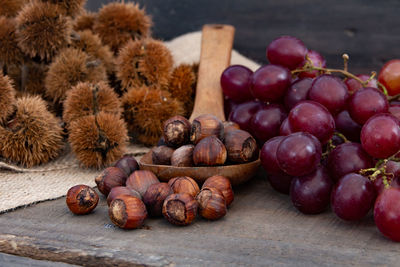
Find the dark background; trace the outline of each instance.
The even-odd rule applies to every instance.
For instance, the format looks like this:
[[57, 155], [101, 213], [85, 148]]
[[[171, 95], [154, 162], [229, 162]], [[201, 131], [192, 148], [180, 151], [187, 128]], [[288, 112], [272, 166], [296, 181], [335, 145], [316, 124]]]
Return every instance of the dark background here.
[[[236, 29], [234, 48], [248, 57], [261, 63], [266, 63], [265, 54], [265, 48], [270, 41], [281, 35], [293, 35], [303, 40], [309, 49], [317, 50], [326, 58], [329, 67], [342, 67], [341, 55], [346, 52], [350, 55], [349, 69], [356, 73], [378, 71], [386, 60], [400, 57], [400, 0], [381, 1], [367, 0], [334, 1], [288, 0], [196, 0], [136, 0], [153, 18], [154, 23], [153, 32], [154, 37], [167, 40], [188, 32], [199, 30], [203, 24], [212, 23], [225, 23], [234, 25]], [[86, 8], [96, 11], [104, 4], [113, 0], [88, 0]]]

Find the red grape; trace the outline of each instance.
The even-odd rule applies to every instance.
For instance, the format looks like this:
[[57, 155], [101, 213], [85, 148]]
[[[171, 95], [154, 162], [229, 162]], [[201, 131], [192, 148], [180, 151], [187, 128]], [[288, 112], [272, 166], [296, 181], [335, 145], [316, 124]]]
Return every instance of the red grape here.
[[400, 59], [394, 59], [389, 61], [382, 67], [378, 76], [378, 81], [383, 84], [386, 88], [388, 92], [389, 95], [395, 95], [400, 93]]
[[220, 80], [222, 89], [225, 96], [227, 96], [234, 101], [238, 103], [244, 102], [253, 99], [252, 95], [250, 91], [251, 81], [251, 76], [253, 72], [248, 68], [244, 66], [240, 65], [232, 65], [225, 69], [221, 76]]
[[319, 163], [321, 158], [321, 146], [318, 140], [314, 137], [308, 133], [304, 132], [298, 132], [289, 135], [284, 138], [280, 143], [277, 148], [276, 155], [279, 166], [283, 171], [290, 175], [295, 176], [302, 176], [307, 174], [313, 172]]
[[374, 218], [376, 226], [383, 235], [392, 240], [398, 242], [400, 241], [400, 189], [396, 188], [390, 188], [385, 190], [380, 194], [376, 200], [374, 208]]
[[327, 108], [332, 114], [336, 114], [344, 109], [347, 100], [349, 96], [347, 88], [343, 82], [338, 78], [334, 76], [325, 74], [320, 76], [315, 79], [308, 94], [308, 98], [321, 104]]
[[[358, 90], [362, 88], [363, 88], [363, 86], [360, 82], [355, 79], [351, 78], [345, 80], [345, 83], [347, 87], [349, 92], [353, 93]], [[378, 88], [377, 82], [378, 81], [374, 78], [367, 83], [366, 87], [369, 87]], [[370, 77], [370, 76], [363, 74], [357, 75], [357, 77], [363, 81], [367, 81]]]
[[349, 98], [348, 109], [350, 115], [353, 120], [358, 123], [362, 125], [371, 117], [376, 114], [380, 113], [384, 113], [388, 111], [389, 106], [388, 101], [386, 97], [382, 92], [375, 88], [370, 87], [366, 87], [357, 91]]
[[369, 119], [362, 128], [361, 135], [361, 142], [362, 146], [367, 153], [373, 157], [382, 159], [387, 158], [398, 152], [400, 148], [400, 127], [399, 122], [397, 118], [390, 114], [377, 114]]
[[280, 173], [282, 174], [272, 174], [268, 176], [268, 179], [272, 188], [278, 192], [282, 193], [283, 194], [289, 194], [290, 190], [291, 183], [293, 179], [293, 176], [288, 175], [284, 173]]
[[335, 123], [333, 117], [325, 107], [318, 103], [314, 101], [307, 101], [300, 101], [290, 112], [288, 118], [291, 127], [295, 132], [300, 131], [307, 132], [313, 135], [319, 139], [322, 144], [325, 144], [332, 136], [334, 132], [335, 127]]
[[388, 112], [389, 110], [389, 114], [390, 113], [398, 119], [400, 119], [400, 105], [396, 104], [397, 105], [392, 105], [392, 103], [389, 107]]
[[265, 65], [256, 70], [252, 76], [252, 83], [251, 90], [253, 97], [265, 102], [279, 102], [284, 95], [291, 82], [291, 75], [290, 71], [286, 68], [281, 66], [275, 65]]
[[341, 178], [338, 182], [334, 187], [331, 194], [331, 205], [334, 212], [338, 217], [344, 220], [351, 221], [358, 220], [364, 217], [372, 207], [374, 203], [376, 197], [376, 193], [373, 185], [371, 181], [363, 176], [355, 173], [349, 173]]
[[[309, 50], [307, 54], [308, 59], [311, 61], [313, 66], [322, 68], [326, 68], [326, 61], [323, 56], [319, 53], [313, 50]], [[314, 71], [303, 72], [299, 73], [299, 77], [303, 78], [306, 77], [314, 78], [318, 76], [319, 75], [319, 71], [317, 70], [312, 70]], [[304, 63], [306, 62], [305, 60]]]
[[301, 212], [307, 214], [317, 214], [323, 212], [328, 206], [330, 202], [330, 195], [333, 184], [328, 172], [325, 167], [319, 166], [315, 171], [307, 175], [299, 177], [295, 177], [292, 181], [290, 190], [290, 194], [293, 205]]
[[252, 117], [258, 110], [264, 106], [263, 102], [258, 101], [255, 100], [242, 103], [237, 105], [230, 114], [229, 116], [229, 120], [238, 124], [242, 130], [249, 131], [250, 131], [250, 122]]
[[228, 118], [231, 112], [237, 107], [238, 103], [236, 103], [227, 97], [225, 95], [224, 100], [224, 113], [226, 118]]
[[260, 156], [260, 161], [262, 166], [266, 171], [269, 174], [276, 174], [278, 175], [283, 173], [283, 172], [280, 168], [277, 160], [276, 155], [277, 148], [280, 143], [285, 137], [283, 136], [277, 136], [270, 139], [266, 142], [264, 144], [261, 149]]
[[307, 53], [307, 49], [302, 41], [294, 37], [290, 36], [282, 36], [272, 41], [267, 48], [266, 54], [268, 59], [271, 64], [275, 64], [285, 66], [291, 70], [301, 65], [304, 61]]
[[307, 99], [308, 93], [311, 87], [313, 80], [314, 79], [309, 78], [305, 78], [303, 79], [299, 79], [293, 82], [286, 92], [284, 99], [284, 103], [286, 108], [289, 110], [291, 109], [299, 102]]
[[336, 115], [335, 120], [336, 130], [341, 133], [348, 139], [355, 142], [360, 142], [360, 138], [361, 130], [362, 127], [351, 118], [347, 110], [343, 110], [343, 111]]
[[292, 129], [288, 119], [287, 117], [282, 123], [280, 129], [280, 135], [282, 136], [286, 136], [294, 132]]

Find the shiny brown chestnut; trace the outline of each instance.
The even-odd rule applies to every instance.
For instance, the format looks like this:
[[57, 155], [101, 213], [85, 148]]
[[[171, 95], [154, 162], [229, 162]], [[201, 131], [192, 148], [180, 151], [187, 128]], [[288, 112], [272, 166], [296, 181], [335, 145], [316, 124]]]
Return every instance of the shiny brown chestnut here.
[[129, 195], [142, 199], [141, 195], [135, 190], [131, 188], [124, 186], [116, 186], [118, 187], [113, 187], [107, 197], [107, 203], [109, 207], [110, 205], [110, 203], [116, 198], [122, 195]]
[[172, 224], [181, 226], [185, 226], [191, 224], [196, 217], [198, 208], [198, 204], [196, 200], [195, 200], [193, 196], [187, 193], [182, 193], [178, 194], [173, 194], [168, 196], [163, 203], [163, 207], [162, 212], [164, 217]]
[[146, 170], [138, 170], [134, 172], [128, 177], [128, 178], [126, 182], [126, 186], [135, 190], [141, 194], [142, 198], [143, 196], [147, 190], [150, 185], [155, 184], [160, 182], [154, 173], [150, 171]]
[[234, 130], [227, 133], [226, 132], [224, 141], [227, 152], [227, 157], [230, 162], [239, 163], [243, 163], [251, 161], [258, 157], [259, 152], [256, 140], [247, 132], [243, 130]]
[[230, 121], [225, 121], [223, 122], [224, 128], [224, 135], [228, 132], [233, 130], [237, 130], [241, 128], [240, 127], [237, 123]]
[[157, 217], [162, 216], [162, 208], [164, 200], [170, 195], [174, 193], [173, 192], [170, 186], [166, 183], [158, 183], [156, 184], [152, 184], [147, 190], [143, 197], [143, 201], [147, 208], [149, 215], [153, 217]]
[[109, 167], [105, 169], [95, 178], [95, 181], [99, 190], [103, 195], [107, 196], [112, 188], [118, 186], [125, 186], [126, 180], [127, 180], [127, 176], [125, 172], [119, 168], [115, 167]]
[[122, 158], [117, 161], [114, 166], [115, 167], [119, 168], [125, 172], [128, 177], [134, 171], [139, 169], [139, 167], [138, 163], [132, 154], [125, 154]]
[[176, 177], [168, 181], [168, 185], [170, 186], [174, 193], [187, 193], [193, 196], [194, 197], [197, 195], [200, 190], [200, 189], [196, 181], [190, 177], [186, 176], [182, 176], [180, 177]]
[[227, 212], [227, 209], [225, 199], [222, 193], [219, 189], [211, 187], [204, 187], [199, 193], [196, 197], [196, 199], [199, 205], [199, 214], [204, 218], [210, 220], [216, 220], [221, 218], [225, 216]]
[[227, 177], [219, 175], [215, 175], [208, 178], [207, 178], [202, 187], [202, 189], [208, 187], [215, 188], [219, 189], [222, 193], [225, 199], [226, 205], [228, 206], [233, 202], [234, 198], [234, 194], [230, 180]]
[[226, 162], [227, 156], [227, 151], [224, 144], [215, 136], [210, 136], [201, 140], [195, 147], [193, 153], [193, 160], [195, 165], [205, 166], [209, 166], [222, 165]]
[[86, 185], [77, 185], [70, 188], [67, 193], [66, 199], [66, 203], [71, 212], [78, 215], [88, 214], [97, 206], [99, 199], [98, 194], [90, 187]]
[[188, 144], [190, 145], [185, 145], [178, 148], [174, 151], [171, 157], [171, 164], [172, 166], [181, 167], [191, 167], [194, 165], [193, 158], [194, 145]]
[[192, 124], [191, 131], [190, 141], [195, 144], [196, 144], [203, 139], [210, 136], [215, 136], [220, 139], [221, 139], [221, 141], [224, 136], [224, 127], [222, 121], [215, 116], [210, 114], [203, 114], [205, 115], [201, 115], [194, 119]]
[[155, 147], [151, 150], [152, 152], [152, 160], [153, 164], [162, 165], [171, 165], [171, 157], [174, 151], [174, 149], [170, 147], [166, 146], [157, 146], [159, 147]]
[[183, 145], [189, 143], [190, 136], [191, 126], [190, 122], [185, 118], [182, 116], [179, 115], [172, 117], [164, 122], [163, 127], [163, 135], [165, 143], [170, 146], [174, 147], [178, 147]]
[[138, 228], [143, 225], [144, 220], [147, 218], [147, 211], [145, 206], [143, 202], [138, 198], [133, 196], [126, 195], [122, 195], [110, 202], [109, 211], [109, 216], [112, 222], [117, 226], [124, 229], [133, 229]]

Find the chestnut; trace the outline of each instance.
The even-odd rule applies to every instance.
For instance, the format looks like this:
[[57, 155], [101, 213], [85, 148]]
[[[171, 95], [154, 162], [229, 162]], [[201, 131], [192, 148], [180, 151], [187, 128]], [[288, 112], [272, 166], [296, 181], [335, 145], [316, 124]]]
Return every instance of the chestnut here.
[[197, 201], [195, 200], [193, 196], [187, 193], [180, 193], [178, 194], [173, 194], [168, 196], [165, 200], [163, 204], [162, 215], [172, 224], [177, 225], [184, 226], [188, 225], [193, 222], [197, 215], [198, 205]]
[[145, 206], [143, 202], [138, 198], [133, 196], [127, 195], [122, 195], [110, 202], [109, 211], [109, 216], [112, 222], [117, 226], [124, 229], [134, 229], [142, 226], [144, 221], [147, 217], [147, 211]]
[[200, 190], [200, 189], [196, 181], [190, 177], [186, 176], [181, 176], [183, 177], [176, 177], [168, 181], [168, 185], [170, 186], [174, 193], [187, 193], [193, 196], [194, 197], [197, 195]]
[[207, 178], [202, 187], [202, 189], [208, 187], [215, 188], [219, 189], [222, 193], [225, 199], [226, 205], [228, 206], [233, 202], [234, 198], [234, 194], [230, 180], [226, 177], [221, 175], [215, 175], [208, 178]]
[[215, 116], [210, 114], [203, 114], [205, 115], [201, 115], [194, 119], [192, 124], [191, 131], [190, 141], [195, 144], [196, 144], [204, 138], [208, 137], [209, 136], [213, 136], [213, 135], [220, 139], [222, 139], [224, 135], [224, 127], [222, 121]]
[[143, 197], [149, 186], [160, 182], [153, 172], [146, 170], [138, 170], [134, 172], [128, 177], [128, 178], [126, 182], [126, 186], [135, 190]]
[[66, 203], [70, 211], [75, 214], [81, 215], [90, 213], [97, 206], [99, 199], [98, 194], [90, 187], [86, 185], [77, 185], [70, 188], [67, 193], [66, 199]]
[[153, 164], [164, 165], [170, 165], [171, 163], [171, 157], [174, 151], [175, 150], [170, 147], [166, 146], [157, 146], [159, 147], [155, 147], [151, 150], [152, 156], [152, 160]]
[[219, 189], [210, 187], [204, 187], [199, 193], [196, 197], [199, 207], [199, 214], [204, 218], [210, 220], [216, 220], [221, 218], [225, 216], [227, 212], [227, 209], [225, 199], [222, 193]]
[[243, 163], [248, 162], [258, 157], [259, 152], [256, 140], [247, 132], [243, 130], [233, 130], [225, 134], [225, 139], [224, 141], [227, 152], [227, 157], [230, 162], [239, 163]]
[[163, 123], [163, 135], [165, 143], [170, 146], [177, 147], [181, 146], [185, 144], [189, 143], [190, 134], [191, 130], [191, 125], [189, 121], [185, 118], [182, 116], [177, 115], [167, 120]]
[[224, 144], [215, 136], [210, 136], [201, 140], [195, 147], [193, 153], [193, 160], [195, 165], [204, 165], [209, 166], [222, 165], [226, 162], [227, 156], [227, 151]]
[[224, 135], [228, 132], [233, 130], [237, 130], [241, 128], [240, 127], [237, 123], [230, 121], [225, 121], [223, 122], [224, 128]]
[[103, 195], [107, 196], [112, 188], [118, 186], [124, 186], [126, 182], [127, 178], [127, 177], [126, 173], [119, 168], [115, 167], [109, 167], [105, 169], [95, 178], [95, 181], [99, 190]]
[[115, 167], [119, 168], [126, 173], [127, 177], [128, 176], [134, 171], [139, 169], [139, 167], [138, 163], [132, 154], [125, 154], [122, 158], [117, 161], [114, 166]]
[[193, 161], [193, 157], [194, 145], [185, 145], [178, 148], [172, 153], [171, 160], [171, 164], [172, 166], [183, 167], [190, 167], [194, 165]]
[[164, 201], [169, 195], [173, 194], [173, 192], [170, 186], [166, 183], [158, 183], [156, 184], [152, 184], [147, 190], [143, 197], [143, 201], [147, 208], [148, 212], [150, 216], [157, 217], [162, 216], [162, 206]]
[[110, 205], [110, 203], [116, 198], [122, 195], [130, 195], [136, 197], [140, 199], [142, 198], [140, 194], [135, 190], [128, 187], [122, 186], [116, 186], [118, 187], [113, 187], [107, 197], [107, 203], [109, 207]]

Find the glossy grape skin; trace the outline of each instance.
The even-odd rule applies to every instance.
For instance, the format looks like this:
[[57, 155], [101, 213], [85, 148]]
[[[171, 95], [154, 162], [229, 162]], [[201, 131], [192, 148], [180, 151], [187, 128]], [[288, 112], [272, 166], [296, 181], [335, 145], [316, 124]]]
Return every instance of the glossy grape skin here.
[[294, 37], [290, 36], [281, 36], [270, 43], [267, 48], [266, 54], [268, 59], [271, 64], [275, 64], [287, 67], [288, 69], [292, 70], [299, 66], [304, 62], [306, 55], [308, 51], [306, 47], [302, 41]]
[[[319, 53], [318, 52], [313, 50], [309, 50], [307, 54], [307, 56], [312, 63], [313, 66], [322, 68], [326, 68], [326, 61], [324, 57]], [[303, 72], [299, 73], [299, 77], [303, 78], [307, 77], [314, 78], [318, 76], [319, 75], [319, 71], [317, 70], [312, 70], [314, 71]], [[306, 61], [305, 59], [304, 64]]]
[[290, 194], [293, 205], [301, 212], [307, 214], [317, 214], [323, 212], [329, 206], [330, 200], [330, 195], [333, 184], [326, 167], [319, 165], [315, 171], [307, 175], [299, 177], [295, 177], [292, 181], [290, 190]]
[[389, 113], [396, 117], [398, 119], [400, 119], [400, 105], [396, 104], [392, 105], [394, 104], [390, 104], [389, 109], [388, 108]]
[[237, 105], [232, 111], [229, 116], [229, 120], [238, 124], [242, 130], [249, 131], [250, 131], [250, 123], [253, 116], [258, 110], [264, 106], [262, 102], [254, 100], [246, 102]]
[[351, 117], [354, 121], [362, 125], [371, 117], [376, 114], [388, 112], [389, 105], [388, 101], [386, 97], [382, 92], [375, 88], [370, 87], [366, 87], [355, 92], [349, 99], [348, 106], [348, 110]]
[[[345, 83], [347, 87], [349, 92], [353, 93], [358, 90], [362, 88], [363, 88], [363, 86], [360, 82], [355, 79], [351, 78], [345, 80]], [[367, 83], [366, 87], [369, 87], [378, 88], [377, 82], [378, 81], [374, 78]], [[363, 81], [367, 81], [370, 77], [370, 76], [364, 74], [356, 75], [356, 77], [357, 77]]]
[[250, 91], [251, 83], [251, 77], [253, 73], [250, 69], [242, 65], [232, 65], [225, 69], [221, 76], [220, 82], [224, 95], [228, 97], [237, 103], [240, 103], [251, 100], [253, 99], [252, 95]]
[[382, 234], [393, 241], [400, 242], [400, 189], [396, 188], [391, 188], [385, 190], [380, 194], [376, 200], [374, 207], [374, 220], [377, 227]]
[[336, 130], [341, 133], [348, 139], [351, 141], [356, 142], [360, 142], [360, 138], [361, 130], [362, 126], [354, 121], [351, 117], [347, 110], [344, 110], [335, 116], [335, 120]]
[[287, 89], [291, 83], [291, 75], [290, 71], [286, 68], [281, 66], [271, 64], [263, 66], [256, 70], [252, 76], [251, 83], [252, 83], [251, 88], [252, 95], [257, 99], [264, 102], [279, 102], [283, 97]]
[[272, 174], [268, 176], [268, 179], [272, 188], [276, 191], [283, 194], [289, 194], [290, 190], [290, 188], [293, 178], [294, 177], [284, 173], [280, 173], [282, 174]]
[[238, 106], [238, 103], [236, 103], [232, 100], [225, 96], [224, 99], [224, 113], [226, 118], [229, 118], [230, 113]]
[[320, 76], [315, 79], [308, 93], [308, 99], [318, 102], [324, 106], [334, 115], [338, 113], [344, 109], [349, 95], [346, 85], [338, 78], [334, 76], [325, 74]]
[[319, 139], [322, 145], [329, 141], [333, 134], [334, 133], [335, 125], [334, 119], [328, 110], [324, 106], [314, 101], [310, 101], [308, 100], [299, 102], [290, 112], [288, 116], [288, 119], [292, 130], [296, 132], [300, 131], [307, 132], [313, 135]]
[[394, 59], [389, 61], [381, 68], [381, 69], [378, 76], [378, 81], [383, 84], [386, 88], [390, 96], [395, 95], [400, 93], [400, 59]]
[[344, 143], [339, 145], [333, 150], [329, 154], [328, 159], [327, 166], [331, 175], [332, 179], [336, 182], [342, 177], [348, 173], [357, 172], [362, 169], [373, 167], [373, 161], [371, 157], [365, 152], [360, 144], [356, 143]]
[[292, 128], [287, 117], [282, 123], [280, 129], [280, 135], [282, 136], [286, 136], [294, 132]]
[[293, 82], [289, 88], [287, 90], [284, 97], [284, 104], [287, 109], [290, 110], [298, 103], [303, 100], [307, 100], [308, 93], [310, 89], [313, 82], [313, 79], [309, 78], [305, 78], [303, 79], [299, 79]]
[[288, 116], [283, 106], [276, 104], [271, 104], [262, 108], [255, 113], [252, 118], [250, 124], [250, 132], [256, 139], [261, 145], [266, 141], [275, 136], [278, 136], [280, 132], [280, 127], [283, 121]]
[[266, 142], [264, 144], [261, 149], [260, 154], [260, 161], [262, 166], [267, 173], [268, 175], [273, 174], [279, 175], [283, 173], [283, 172], [280, 168], [277, 160], [276, 155], [277, 148], [280, 143], [285, 137], [283, 136], [277, 136], [270, 139]]
[[373, 157], [378, 158], [384, 159], [389, 157], [397, 153], [400, 149], [400, 127], [399, 122], [397, 118], [390, 114], [377, 114], [369, 119], [363, 126], [361, 132], [361, 143], [363, 148], [367, 153]]
[[314, 171], [320, 161], [322, 152], [321, 145], [317, 139], [308, 133], [302, 132], [296, 132], [285, 137], [280, 143], [277, 148], [276, 155], [279, 167], [286, 173], [292, 176], [301, 176], [305, 175]]
[[331, 205], [332, 209], [337, 216], [343, 220], [352, 221], [358, 220], [364, 217], [372, 207], [374, 203], [376, 197], [376, 193], [373, 185], [371, 181], [363, 176], [355, 173], [349, 173], [341, 178], [336, 184], [333, 188], [331, 195]]

